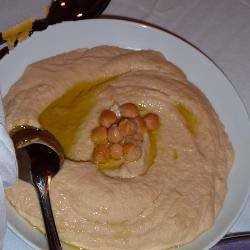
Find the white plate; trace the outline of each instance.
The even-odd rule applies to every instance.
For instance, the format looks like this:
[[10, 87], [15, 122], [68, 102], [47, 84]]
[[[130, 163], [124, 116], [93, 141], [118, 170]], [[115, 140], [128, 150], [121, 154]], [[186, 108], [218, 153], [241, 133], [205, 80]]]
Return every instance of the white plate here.
[[[249, 166], [250, 158], [249, 150], [250, 140], [250, 123], [247, 114], [239, 97], [228, 80], [215, 64], [199, 51], [189, 44], [170, 34], [160, 30], [140, 24], [131, 22], [118, 20], [99, 19], [97, 20], [87, 20], [75, 22], [68, 22], [50, 27], [45, 31], [33, 34], [31, 38], [17, 46], [11, 53], [0, 61], [0, 84], [2, 93], [5, 95], [9, 88], [22, 74], [26, 66], [36, 61], [64, 52], [83, 47], [92, 47], [105, 44], [118, 46], [133, 49], [152, 49], [161, 51], [168, 59], [179, 66], [187, 75], [190, 81], [196, 84], [206, 95], [210, 100], [225, 126], [232, 142], [236, 153], [236, 159], [228, 180], [228, 185], [229, 189], [222, 210], [217, 218], [213, 227], [191, 243], [180, 249], [205, 249], [210, 247], [218, 241], [228, 230], [239, 214], [246, 200], [250, 181], [250, 170]], [[44, 237], [30, 226], [21, 218], [16, 213], [14, 209], [8, 207], [9, 228], [26, 241], [29, 245], [44, 248], [46, 245]]]

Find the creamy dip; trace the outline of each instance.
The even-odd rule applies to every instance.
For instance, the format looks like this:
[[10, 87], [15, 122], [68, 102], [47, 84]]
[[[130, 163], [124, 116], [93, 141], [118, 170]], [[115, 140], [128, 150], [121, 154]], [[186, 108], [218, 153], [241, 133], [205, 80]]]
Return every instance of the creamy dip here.
[[[227, 177], [232, 165], [234, 155], [232, 146], [221, 122], [205, 95], [189, 81], [181, 70], [166, 59], [161, 53], [149, 50], [135, 51], [107, 46], [100, 46], [91, 49], [77, 50], [37, 62], [28, 67], [21, 78], [14, 84], [4, 100], [7, 124], [9, 131], [21, 125], [29, 125], [49, 130], [54, 134], [63, 146], [67, 158], [62, 169], [52, 181], [51, 188], [52, 207], [61, 240], [76, 246], [88, 249], [164, 249], [185, 244], [193, 240], [203, 232], [212, 226], [217, 215], [222, 206], [227, 189]], [[90, 136], [91, 132], [98, 124], [98, 118], [103, 109], [110, 109], [127, 102], [133, 103], [141, 108], [141, 112], [154, 112], [160, 117], [160, 125], [157, 131], [145, 138], [145, 147], [140, 160], [115, 168], [109, 167], [100, 170], [91, 160], [94, 146]], [[42, 218], [36, 193], [31, 185], [20, 180], [6, 191], [7, 198], [20, 214], [34, 226], [44, 231]]]

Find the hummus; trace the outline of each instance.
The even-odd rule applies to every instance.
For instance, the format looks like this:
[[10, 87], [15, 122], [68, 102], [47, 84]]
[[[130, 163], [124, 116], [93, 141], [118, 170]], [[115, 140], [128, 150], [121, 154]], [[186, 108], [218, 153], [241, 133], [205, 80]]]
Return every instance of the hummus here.
[[[82, 49], [63, 54], [34, 63], [27, 68], [22, 76], [10, 90], [4, 100], [7, 124], [9, 131], [20, 125], [29, 125], [49, 130], [53, 133], [63, 146], [67, 158], [62, 169], [52, 181], [51, 188], [51, 200], [56, 223], [61, 240], [76, 246], [88, 249], [164, 249], [186, 244], [211, 227], [223, 203], [227, 188], [227, 177], [233, 162], [233, 149], [222, 124], [208, 100], [200, 90], [188, 81], [184, 73], [177, 67], [167, 60], [158, 52], [149, 50], [135, 51], [107, 46], [101, 46], [86, 50]], [[143, 156], [137, 161], [122, 165], [117, 168], [108, 167], [101, 169], [91, 162], [94, 145], [90, 137], [92, 129], [98, 126], [98, 118], [103, 109], [113, 109], [126, 102], [135, 103], [143, 113], [153, 112], [159, 116], [160, 125], [156, 132], [144, 140]], [[18, 180], [17, 184], [6, 191], [7, 198], [20, 214], [34, 226], [44, 231], [43, 222], [35, 189], [28, 183]]]

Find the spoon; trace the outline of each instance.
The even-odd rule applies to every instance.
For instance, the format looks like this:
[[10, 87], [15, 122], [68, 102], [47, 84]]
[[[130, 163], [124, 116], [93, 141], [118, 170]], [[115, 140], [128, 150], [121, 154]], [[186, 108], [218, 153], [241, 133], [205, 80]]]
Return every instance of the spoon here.
[[11, 136], [15, 147], [18, 164], [18, 177], [21, 179], [34, 185], [38, 195], [45, 226], [49, 249], [54, 250], [60, 250], [62, 249], [56, 228], [51, 207], [49, 193], [51, 178], [56, 175], [62, 165], [64, 158], [63, 151], [60, 145], [54, 137], [47, 131], [31, 127], [22, 126], [21, 128], [14, 132]]
[[[52, 0], [49, 8], [49, 12], [46, 18], [38, 20], [35, 20], [32, 26], [32, 32], [31, 30], [30, 35], [35, 31], [41, 31], [46, 29], [50, 25], [58, 23], [65, 21], [73, 21], [85, 19], [95, 18], [99, 16], [103, 12], [110, 2], [112, 0]], [[0, 49], [0, 59], [9, 53], [9, 48], [6, 46]], [[5, 43], [2, 37], [2, 33], [0, 31], [0, 45]], [[19, 43], [16, 39], [15, 46]]]
[[65, 21], [74, 21], [84, 19], [95, 18], [99, 16], [105, 9], [108, 5], [111, 0], [94, 0], [96, 1], [90, 0], [52, 0], [50, 5], [49, 12], [46, 18], [39, 20], [34, 21], [32, 31], [40, 31], [46, 29], [50, 25], [58, 23]]
[[246, 247], [249, 247], [250, 243], [250, 232], [248, 231], [244, 231], [246, 232], [237, 232], [226, 234], [215, 246], [210, 249], [213, 250], [230, 249], [234, 249], [236, 244], [239, 248], [237, 249], [249, 249]]

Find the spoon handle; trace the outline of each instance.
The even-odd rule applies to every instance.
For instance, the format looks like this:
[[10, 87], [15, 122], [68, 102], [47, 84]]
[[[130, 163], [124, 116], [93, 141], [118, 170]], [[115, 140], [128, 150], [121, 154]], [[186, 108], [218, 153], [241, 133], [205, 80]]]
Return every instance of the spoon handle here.
[[49, 247], [50, 250], [62, 250], [62, 248], [60, 242], [55, 224], [53, 215], [50, 202], [49, 191], [48, 178], [51, 178], [49, 177], [37, 177], [32, 179], [36, 188], [38, 194], [41, 207], [41, 209], [44, 221]]

